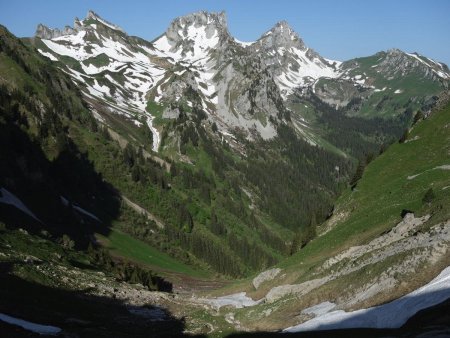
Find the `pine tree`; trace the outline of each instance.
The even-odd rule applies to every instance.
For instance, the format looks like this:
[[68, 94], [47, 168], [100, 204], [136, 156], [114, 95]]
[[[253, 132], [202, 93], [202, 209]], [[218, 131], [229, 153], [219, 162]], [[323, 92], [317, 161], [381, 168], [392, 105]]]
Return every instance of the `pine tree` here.
[[414, 117], [413, 124], [414, 125], [419, 121], [423, 119], [424, 117], [424, 115], [422, 111], [420, 110], [418, 110]]
[[133, 147], [128, 143], [124, 149], [123, 152], [123, 159], [125, 164], [129, 167], [131, 168], [135, 163], [135, 155]]
[[136, 164], [132, 167], [131, 174], [132, 179], [134, 182], [138, 182], [140, 180], [141, 172], [140, 168], [138, 164]]
[[401, 138], [399, 139], [399, 143], [405, 143], [405, 142], [407, 139], [409, 135], [409, 131], [410, 130], [406, 129], [403, 134]]
[[350, 182], [350, 186], [351, 186], [353, 190], [355, 188], [357, 183], [362, 177], [364, 172], [365, 166], [365, 162], [360, 160], [357, 167], [356, 171]]
[[218, 128], [216, 122], [213, 122], [212, 126], [212, 130], [215, 134], [218, 130]]
[[423, 203], [431, 203], [435, 197], [435, 194], [432, 188], [429, 188], [425, 194], [422, 200]]

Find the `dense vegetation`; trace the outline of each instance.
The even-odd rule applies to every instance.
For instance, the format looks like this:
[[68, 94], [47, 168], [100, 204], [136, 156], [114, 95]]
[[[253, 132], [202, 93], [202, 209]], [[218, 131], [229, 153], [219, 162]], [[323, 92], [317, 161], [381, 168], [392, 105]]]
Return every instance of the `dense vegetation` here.
[[378, 155], [382, 151], [390, 144], [398, 140], [412, 120], [413, 116], [412, 110], [406, 105], [402, 113], [393, 117], [371, 117], [349, 116], [348, 113], [352, 106], [352, 101], [345, 108], [337, 109], [325, 103], [313, 94], [308, 99], [302, 98], [296, 98], [295, 102], [314, 106], [315, 114], [313, 122], [321, 131], [322, 137], [338, 148], [344, 151], [349, 155], [356, 159], [362, 159], [368, 156]]

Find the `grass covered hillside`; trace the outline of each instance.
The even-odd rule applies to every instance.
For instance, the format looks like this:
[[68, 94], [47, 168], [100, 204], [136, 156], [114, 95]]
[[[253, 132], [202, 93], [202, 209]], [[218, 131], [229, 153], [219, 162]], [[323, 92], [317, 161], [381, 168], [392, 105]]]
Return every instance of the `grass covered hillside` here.
[[[450, 184], [450, 107], [448, 106], [442, 110], [434, 113], [424, 121], [420, 121], [412, 127], [405, 142], [393, 144], [389, 149], [374, 160], [365, 168], [363, 176], [357, 183], [354, 189], [348, 189], [337, 201], [332, 219], [325, 223], [322, 229], [325, 233], [312, 243], [299, 258], [308, 253], [312, 254], [316, 251], [322, 253], [332, 253], [336, 250], [367, 241], [390, 229], [401, 220], [403, 210], [413, 212], [417, 215], [431, 213], [435, 222], [443, 221], [450, 218]], [[428, 203], [423, 201], [425, 195], [430, 188], [434, 196]]]
[[[286, 318], [290, 317], [289, 324], [293, 325], [306, 320], [305, 316], [298, 316], [302, 309], [326, 301], [334, 302], [338, 309], [351, 310], [374, 305], [394, 299], [428, 282], [450, 263], [450, 256], [448, 251], [450, 218], [450, 105], [448, 104], [423, 120], [419, 120], [410, 130], [406, 138], [390, 147], [378, 157], [367, 165], [362, 176], [353, 188], [345, 191], [337, 201], [331, 218], [317, 228], [318, 236], [292, 256], [277, 265], [282, 270], [274, 278], [264, 282], [256, 289], [253, 285], [242, 283], [229, 287], [222, 293], [231, 293], [244, 288], [254, 299], [265, 298], [265, 304], [236, 311], [235, 317], [246, 326], [262, 330], [286, 327]], [[414, 217], [410, 215], [402, 219], [407, 213], [414, 213]]]

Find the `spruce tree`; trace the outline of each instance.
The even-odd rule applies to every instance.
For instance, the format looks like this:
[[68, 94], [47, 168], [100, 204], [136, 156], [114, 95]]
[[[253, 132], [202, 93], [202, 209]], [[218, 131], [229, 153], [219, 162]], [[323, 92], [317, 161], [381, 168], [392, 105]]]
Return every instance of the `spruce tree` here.
[[434, 198], [435, 198], [435, 194], [432, 188], [429, 188], [425, 194], [422, 200], [423, 203], [431, 203]]

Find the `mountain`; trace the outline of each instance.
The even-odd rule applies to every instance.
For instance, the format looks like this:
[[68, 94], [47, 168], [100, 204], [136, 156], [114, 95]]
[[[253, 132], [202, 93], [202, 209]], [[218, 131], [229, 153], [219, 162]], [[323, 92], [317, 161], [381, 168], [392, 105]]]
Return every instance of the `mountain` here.
[[274, 78], [284, 98], [290, 95], [297, 87], [307, 87], [320, 78], [334, 78], [340, 75], [340, 69], [341, 62], [338, 61], [326, 60], [313, 50], [307, 47], [300, 37], [292, 29], [287, 22], [283, 21], [278, 23], [270, 30], [254, 43], [250, 47], [253, 53], [259, 53], [262, 57], [264, 63]]
[[[430, 280], [429, 276], [444, 267], [447, 218], [446, 132], [449, 67], [417, 54], [393, 50], [342, 62], [329, 60], [314, 52], [283, 20], [254, 42], [242, 43], [229, 34], [225, 13], [198, 12], [175, 19], [164, 33], [151, 42], [129, 34], [90, 10], [87, 17], [59, 30], [39, 25], [35, 37], [18, 39], [1, 26], [0, 32], [0, 162], [0, 264], [2, 289], [8, 300], [4, 313], [42, 323], [53, 317], [51, 324], [75, 334], [107, 335], [116, 329], [119, 336], [144, 335], [149, 330], [159, 336], [242, 330], [276, 330], [308, 320], [312, 314], [300, 311], [327, 301], [348, 310], [374, 305], [402, 295]], [[41, 304], [47, 295], [51, 303], [42, 314], [22, 298], [35, 289]], [[58, 306], [59, 298], [79, 304], [74, 308]], [[111, 302], [114, 320], [107, 316], [104, 303]], [[405, 263], [414, 265], [416, 272], [405, 269]]]
[[[76, 20], [73, 28], [67, 27], [61, 31], [39, 26], [33, 44], [45, 55], [56, 61], [83, 87], [87, 97], [97, 106], [108, 107], [102, 114], [111, 115], [110, 111], [122, 114], [139, 125], [144, 121], [153, 133], [152, 149], [157, 151], [166, 122], [179, 116], [182, 110], [204, 112], [210, 126], [214, 125], [232, 147], [239, 148], [243, 146], [235, 137], [237, 131], [243, 131], [246, 138], [253, 139], [260, 137], [267, 140], [277, 136], [277, 124], [293, 125], [297, 133], [309, 142], [358, 156], [356, 152], [343, 147], [330, 133], [329, 118], [318, 121], [324, 109], [335, 109], [347, 116], [366, 119], [383, 118], [399, 118], [406, 110], [410, 114], [398, 123], [402, 130], [417, 109], [430, 107], [436, 94], [447, 87], [450, 74], [447, 66], [424, 57], [395, 50], [379, 53], [374, 56], [341, 62], [326, 59], [307, 46], [286, 22], [280, 22], [253, 43], [242, 43], [231, 36], [228, 30], [225, 13], [197, 12], [174, 20], [165, 33], [151, 42], [129, 36], [121, 29], [91, 11], [84, 20]], [[383, 137], [377, 144], [389, 142], [392, 134]], [[166, 147], [175, 148], [178, 141], [172, 139]]]
[[[189, 252], [191, 259], [203, 261], [223, 273], [237, 275], [272, 264], [291, 251], [293, 233], [306, 233], [308, 239], [314, 236], [314, 225], [324, 221], [332, 209], [333, 201], [350, 178], [357, 165], [373, 158], [390, 143], [399, 139], [420, 109], [426, 113], [436, 102], [440, 92], [448, 87], [448, 67], [428, 59], [396, 50], [378, 53], [374, 56], [342, 62], [325, 59], [308, 47], [286, 22], [280, 22], [255, 42], [243, 43], [229, 35], [225, 13], [199, 12], [175, 19], [164, 33], [151, 42], [127, 35], [124, 30], [90, 11], [84, 20], [75, 19], [73, 28], [51, 29], [39, 24], [35, 37], [24, 40], [70, 77], [80, 90], [93, 116], [111, 139], [116, 141], [124, 154], [123, 174], [132, 176], [125, 183], [117, 179], [117, 159], [103, 159], [107, 151], [87, 147], [88, 153], [102, 176], [122, 195], [144, 209], [158, 224], [167, 226], [162, 235], [167, 243], [186, 238], [175, 246]], [[149, 170], [137, 156], [157, 164], [160, 168]], [[200, 244], [205, 242], [216, 243], [217, 252]], [[216, 260], [219, 256], [228, 258], [226, 265]], [[179, 215], [172, 214], [171, 207], [179, 208]], [[153, 246], [158, 242], [145, 236]], [[250, 246], [256, 255], [249, 258]], [[256, 227], [258, 235], [255, 241], [253, 232]], [[130, 234], [136, 231], [125, 227]]]

